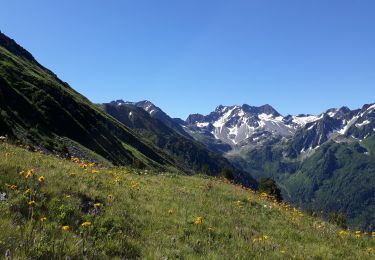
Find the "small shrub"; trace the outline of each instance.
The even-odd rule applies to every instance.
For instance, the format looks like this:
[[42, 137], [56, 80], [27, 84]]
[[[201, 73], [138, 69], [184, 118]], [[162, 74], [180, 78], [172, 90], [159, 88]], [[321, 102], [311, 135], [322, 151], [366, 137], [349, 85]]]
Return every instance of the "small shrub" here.
[[278, 202], [282, 201], [282, 198], [281, 191], [276, 184], [276, 183], [273, 179], [266, 177], [262, 177], [259, 183], [259, 190], [260, 192], [264, 192], [276, 198]]
[[346, 229], [347, 227], [347, 223], [345, 215], [343, 213], [331, 212], [329, 215], [328, 221], [342, 228]]
[[228, 168], [225, 168], [221, 171], [220, 176], [225, 178], [231, 181], [233, 181], [235, 178], [234, 174], [232, 170]]

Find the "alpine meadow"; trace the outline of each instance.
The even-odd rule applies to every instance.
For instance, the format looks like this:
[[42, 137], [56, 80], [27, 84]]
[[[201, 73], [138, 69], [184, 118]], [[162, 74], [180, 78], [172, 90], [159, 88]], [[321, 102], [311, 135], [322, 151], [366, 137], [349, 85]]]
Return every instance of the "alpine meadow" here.
[[186, 2], [160, 1], [97, 3], [99, 1], [50, 3], [43, 0], [27, 3], [6, 0], [2, 6], [0, 41], [0, 254], [5, 259], [347, 259], [375, 259], [375, 105], [373, 96], [375, 59], [374, 4], [368, 1], [318, 1], [314, 3], [240, 1], [232, 2], [207, 0]]

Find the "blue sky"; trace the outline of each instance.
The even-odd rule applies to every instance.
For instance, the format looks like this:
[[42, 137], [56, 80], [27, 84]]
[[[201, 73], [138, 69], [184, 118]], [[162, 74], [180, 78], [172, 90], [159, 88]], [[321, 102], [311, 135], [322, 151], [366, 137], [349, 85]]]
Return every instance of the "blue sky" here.
[[151, 100], [172, 116], [185, 118], [189, 113], [208, 113], [220, 104], [228, 105], [246, 103], [252, 105], [272, 104], [281, 114], [318, 113], [328, 108], [346, 105], [353, 109], [375, 100], [375, 1], [369, 0], [354, 1], [342, 0], [282, 0], [184, 0], [114, 0], [110, 1], [94, 0], [67, 0], [61, 1], [39, 0], [28, 1], [14, 0], [2, 0], [0, 14], [0, 30], [14, 39], [32, 53], [40, 63], [54, 71], [58, 76], [94, 102], [106, 102], [116, 99], [135, 101], [146, 99]]

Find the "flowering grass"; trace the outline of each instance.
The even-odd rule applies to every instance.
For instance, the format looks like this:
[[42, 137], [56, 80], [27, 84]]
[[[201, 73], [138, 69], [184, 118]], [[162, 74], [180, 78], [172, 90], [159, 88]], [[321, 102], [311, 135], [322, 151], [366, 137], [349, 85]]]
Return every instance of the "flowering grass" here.
[[89, 162], [82, 162], [78, 157], [68, 160], [60, 159], [38, 153], [33, 153], [17, 147], [0, 143], [0, 193], [6, 192], [6, 199], [0, 202], [0, 255], [11, 254], [13, 258], [26, 258], [30, 257], [46, 259], [70, 257], [74, 259], [109, 259], [137, 258], [158, 259], [165, 258], [226, 259], [375, 259], [375, 233], [366, 234], [358, 230], [342, 230], [317, 218], [311, 217], [287, 204], [280, 204], [265, 194], [260, 194], [222, 180], [203, 176], [187, 176], [126, 168], [101, 168]]

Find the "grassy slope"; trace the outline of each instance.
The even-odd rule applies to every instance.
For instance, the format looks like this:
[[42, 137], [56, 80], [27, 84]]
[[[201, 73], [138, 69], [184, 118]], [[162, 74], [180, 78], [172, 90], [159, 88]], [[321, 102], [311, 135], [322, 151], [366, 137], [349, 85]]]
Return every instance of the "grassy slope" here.
[[[191, 176], [179, 176], [171, 174], [155, 175], [149, 172], [138, 174], [136, 170], [122, 168], [100, 169], [98, 173], [92, 173], [93, 168], [83, 169], [76, 163], [36, 153], [32, 153], [10, 145], [0, 144], [0, 192], [7, 192], [9, 199], [0, 203], [0, 254], [10, 249], [14, 257], [34, 256], [48, 258], [68, 255], [75, 258], [82, 258], [82, 254], [86, 254], [89, 258], [122, 257], [162, 258], [167, 257], [236, 259], [267, 259], [271, 258], [326, 259], [338, 258], [355, 259], [370, 259], [375, 256], [368, 248], [375, 248], [375, 240], [366, 237], [356, 238], [351, 234], [342, 237], [338, 235], [339, 229], [318, 219], [303, 215], [299, 212], [276, 204], [248, 190], [207, 177]], [[22, 169], [34, 169], [34, 177], [27, 180], [18, 173]], [[79, 226], [85, 221], [92, 221], [92, 226], [85, 228]], [[197, 217], [203, 217], [203, 223], [199, 225], [193, 223]], [[37, 178], [45, 175], [45, 184], [38, 184]], [[64, 225], [70, 225], [71, 231], [65, 231], [60, 228]], [[48, 219], [43, 225], [39, 219], [45, 215]], [[36, 205], [32, 207], [27, 205], [30, 200], [35, 200]], [[103, 206], [95, 208], [92, 203], [102, 203]], [[5, 184], [18, 186], [13, 190]], [[31, 194], [24, 191], [28, 188], [32, 188]], [[110, 193], [114, 198], [107, 198]]]
[[[115, 164], [131, 164], [143, 166], [170, 166], [171, 162], [162, 151], [148, 145], [131, 131], [116, 120], [98, 108], [88, 100], [59, 79], [50, 71], [40, 65], [21, 47], [0, 32], [0, 135], [7, 134], [13, 138], [33, 146], [37, 146], [63, 154], [69, 152], [70, 144], [62, 142], [60, 138], [72, 140], [89, 149]], [[131, 146], [142, 154], [142, 158], [137, 157], [122, 145]]]

